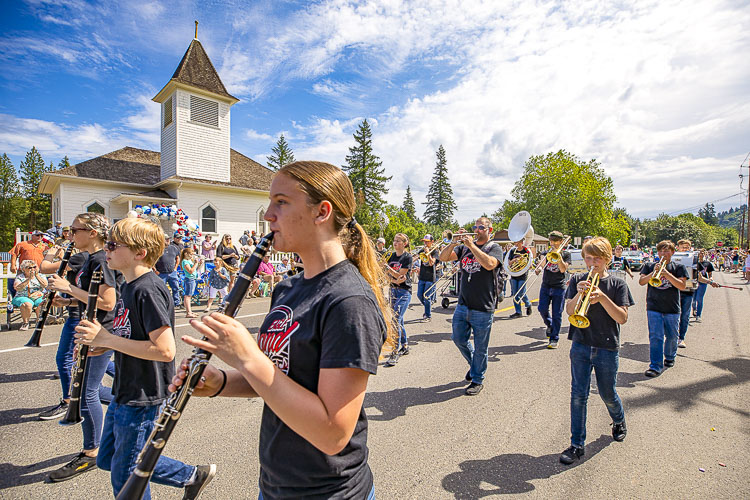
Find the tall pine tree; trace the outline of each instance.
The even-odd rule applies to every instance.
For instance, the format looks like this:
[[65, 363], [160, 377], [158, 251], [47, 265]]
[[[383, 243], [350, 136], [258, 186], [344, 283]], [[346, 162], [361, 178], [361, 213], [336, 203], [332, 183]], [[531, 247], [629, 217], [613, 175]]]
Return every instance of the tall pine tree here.
[[372, 141], [372, 132], [368, 123], [365, 118], [353, 135], [357, 145], [349, 148], [350, 154], [346, 156], [347, 165], [342, 165], [342, 169], [347, 173], [353, 186], [358, 205], [356, 217], [369, 220], [373, 214], [385, 205], [384, 196], [389, 192], [384, 183], [390, 181], [391, 176], [385, 176], [385, 172], [379, 157], [373, 154]]
[[59, 163], [57, 167], [57, 170], [61, 170], [70, 166], [71, 166], [68, 156], [66, 155]]
[[21, 162], [20, 167], [22, 186], [21, 192], [26, 201], [28, 212], [25, 228], [30, 231], [38, 229], [42, 230], [47, 227], [51, 220], [51, 197], [47, 194], [38, 194], [38, 189], [43, 176], [48, 169], [41, 155], [35, 147], [31, 147], [33, 148], [26, 154], [25, 159]]
[[410, 190], [410, 186], [407, 186], [407, 188], [404, 201], [401, 209], [408, 215], [411, 220], [416, 222], [417, 220], [416, 210], [415, 203]]
[[0, 158], [0, 215], [0, 250], [8, 250], [13, 245], [15, 238], [15, 228], [21, 211], [23, 207], [23, 202], [20, 196], [20, 186], [15, 168], [7, 154], [3, 154]]
[[294, 155], [292, 150], [286, 141], [284, 135], [281, 134], [276, 144], [277, 145], [271, 149], [274, 154], [267, 158], [267, 166], [272, 170], [277, 171], [284, 166], [295, 161]]
[[436, 166], [427, 195], [426, 207], [424, 216], [427, 223], [437, 225], [444, 225], [451, 222], [454, 213], [457, 208], [453, 195], [447, 173], [447, 163], [445, 150], [441, 144], [436, 154], [437, 158]]

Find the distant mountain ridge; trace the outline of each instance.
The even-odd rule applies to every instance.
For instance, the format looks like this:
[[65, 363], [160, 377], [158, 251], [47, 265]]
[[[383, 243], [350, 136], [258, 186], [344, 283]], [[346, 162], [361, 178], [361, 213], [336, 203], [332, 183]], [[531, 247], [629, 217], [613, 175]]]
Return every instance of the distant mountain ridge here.
[[[744, 204], [737, 208], [730, 208], [729, 210], [716, 213], [719, 220], [719, 226], [726, 228], [738, 228], [742, 221], [743, 209], [748, 205]], [[747, 218], [744, 222], [747, 223]]]

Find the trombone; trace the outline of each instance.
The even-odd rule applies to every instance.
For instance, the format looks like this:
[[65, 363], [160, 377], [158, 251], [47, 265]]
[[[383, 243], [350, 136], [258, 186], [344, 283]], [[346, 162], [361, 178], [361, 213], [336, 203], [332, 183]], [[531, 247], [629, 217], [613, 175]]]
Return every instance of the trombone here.
[[650, 286], [657, 287], [661, 287], [661, 275], [665, 268], [668, 263], [666, 259], [662, 259], [659, 265], [658, 270], [649, 280], [648, 283]]
[[555, 264], [559, 262], [561, 258], [561, 253], [570, 240], [570, 236], [567, 236], [559, 246], [555, 249], [547, 253], [546, 260], [550, 263]]
[[594, 269], [593, 265], [586, 279], [590, 284], [584, 295], [580, 295], [573, 314], [569, 316], [569, 320], [570, 324], [578, 328], [586, 328], [590, 326], [590, 320], [586, 317], [590, 304], [590, 297], [595, 288], [597, 288], [600, 280], [600, 277], [598, 273], [594, 274]]

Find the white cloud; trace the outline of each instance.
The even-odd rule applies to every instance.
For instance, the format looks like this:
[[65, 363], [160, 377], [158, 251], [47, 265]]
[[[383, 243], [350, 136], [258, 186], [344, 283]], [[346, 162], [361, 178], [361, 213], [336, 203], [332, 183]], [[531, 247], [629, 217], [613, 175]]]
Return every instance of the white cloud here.
[[245, 132], [245, 136], [249, 139], [254, 140], [265, 141], [267, 142], [274, 141], [274, 137], [269, 134], [260, 133], [252, 129], [247, 129]]

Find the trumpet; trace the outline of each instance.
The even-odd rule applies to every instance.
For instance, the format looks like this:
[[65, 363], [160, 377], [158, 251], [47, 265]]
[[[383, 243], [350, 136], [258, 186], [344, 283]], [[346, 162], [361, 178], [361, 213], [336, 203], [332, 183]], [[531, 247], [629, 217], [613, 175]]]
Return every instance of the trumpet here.
[[649, 280], [648, 283], [650, 286], [657, 287], [661, 286], [661, 275], [665, 268], [668, 262], [663, 258], [659, 265], [658, 270]]
[[527, 279], [520, 287], [513, 299], [514, 303], [519, 304], [527, 289], [531, 287], [541, 275], [541, 271], [548, 263], [557, 264], [563, 256], [561, 254], [565, 246], [571, 237], [567, 237], [561, 244], [553, 250], [549, 251], [545, 257], [541, 259], [538, 265], [534, 269], [535, 276], [531, 278], [531, 282]]
[[429, 260], [436, 251], [438, 252], [442, 250], [442, 247], [446, 245], [445, 242], [441, 242], [441, 243], [433, 246], [432, 248], [428, 249], [424, 247], [420, 250], [419, 255], [421, 262], [426, 264], [429, 263]]
[[471, 233], [467, 232], [461, 233], [454, 233], [450, 230], [443, 231], [443, 241], [445, 244], [449, 244], [453, 242], [457, 237], [468, 236], [476, 236], [478, 233]]
[[561, 253], [562, 251], [570, 240], [570, 235], [563, 240], [563, 241], [556, 249], [551, 251], [547, 253], [546, 260], [550, 263], [555, 264], [559, 262], [561, 258]]
[[570, 324], [578, 328], [586, 328], [590, 326], [590, 321], [586, 316], [587, 313], [590, 306], [590, 297], [595, 288], [597, 288], [600, 280], [600, 277], [598, 273], [594, 274], [594, 268], [593, 265], [586, 279], [590, 284], [588, 288], [584, 294], [580, 296], [577, 303], [573, 314], [569, 316], [569, 320]]

